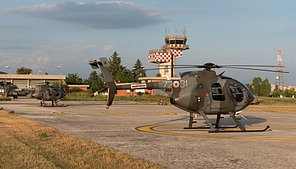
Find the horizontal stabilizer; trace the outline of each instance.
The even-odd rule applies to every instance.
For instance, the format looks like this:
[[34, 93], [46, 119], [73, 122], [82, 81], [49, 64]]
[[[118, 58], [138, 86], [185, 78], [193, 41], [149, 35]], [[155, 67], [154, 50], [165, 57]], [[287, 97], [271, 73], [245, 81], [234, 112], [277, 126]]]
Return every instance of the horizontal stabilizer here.
[[95, 60], [91, 60], [90, 62], [89, 60], [89, 63], [93, 69], [99, 69], [98, 63], [99, 62]]

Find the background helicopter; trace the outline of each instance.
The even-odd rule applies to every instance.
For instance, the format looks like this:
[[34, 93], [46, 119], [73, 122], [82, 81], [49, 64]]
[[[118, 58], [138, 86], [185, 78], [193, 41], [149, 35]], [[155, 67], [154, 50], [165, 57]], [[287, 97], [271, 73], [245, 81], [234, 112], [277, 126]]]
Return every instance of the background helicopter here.
[[[175, 105], [177, 107], [190, 113], [189, 124], [185, 129], [196, 129], [200, 127], [193, 127], [194, 120], [193, 119], [196, 113], [203, 117], [210, 129], [209, 132], [231, 132], [236, 131], [245, 132], [266, 131], [269, 127], [259, 130], [247, 130], [236, 117], [236, 112], [239, 112], [251, 104], [254, 99], [254, 96], [248, 88], [240, 82], [230, 77], [223, 76], [224, 72], [218, 75], [211, 69], [218, 68], [227, 68], [242, 69], [266, 71], [276, 72], [277, 71], [247, 67], [255, 67], [255, 65], [230, 65], [220, 66], [211, 63], [207, 63], [203, 65], [186, 65], [174, 66], [181, 68], [187, 68], [191, 67], [200, 68], [204, 70], [198, 71], [193, 71], [181, 73], [181, 80], [170, 80], [158, 82], [153, 82], [133, 84], [115, 84], [108, 68], [110, 65], [107, 58], [103, 57], [98, 61], [94, 60], [89, 62], [93, 69], [97, 69], [100, 68], [103, 74], [106, 83], [108, 87], [107, 108], [111, 106], [117, 90], [129, 90], [137, 88], [138, 89], [161, 89], [169, 95], [171, 104]], [[233, 120], [240, 130], [224, 130], [225, 127], [220, 127], [220, 119], [223, 114], [229, 115]], [[209, 121], [208, 115], [216, 115], [216, 122], [213, 124]], [[277, 67], [275, 66], [256, 65], [256, 67]], [[287, 72], [281, 71], [284, 73], [289, 73]]]
[[[40, 100], [40, 104], [41, 106], [45, 106], [46, 105], [45, 101], [50, 101], [52, 102], [52, 106], [59, 106], [58, 103], [59, 100], [66, 96], [65, 92], [62, 90], [56, 87], [50, 86], [48, 82], [46, 83], [41, 85], [37, 85], [33, 94], [32, 93], [32, 97], [36, 98], [36, 99]], [[63, 106], [62, 104], [61, 106]]]

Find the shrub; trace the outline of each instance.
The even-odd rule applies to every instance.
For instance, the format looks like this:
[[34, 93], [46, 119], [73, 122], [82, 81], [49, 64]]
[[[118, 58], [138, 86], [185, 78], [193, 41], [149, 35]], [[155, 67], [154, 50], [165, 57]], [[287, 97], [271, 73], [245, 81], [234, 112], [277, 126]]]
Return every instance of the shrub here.
[[70, 92], [70, 93], [77, 92], [83, 92], [83, 90], [79, 88], [75, 87], [71, 89]]
[[42, 132], [40, 133], [39, 134], [39, 139], [42, 140], [46, 139], [48, 136], [46, 132]]

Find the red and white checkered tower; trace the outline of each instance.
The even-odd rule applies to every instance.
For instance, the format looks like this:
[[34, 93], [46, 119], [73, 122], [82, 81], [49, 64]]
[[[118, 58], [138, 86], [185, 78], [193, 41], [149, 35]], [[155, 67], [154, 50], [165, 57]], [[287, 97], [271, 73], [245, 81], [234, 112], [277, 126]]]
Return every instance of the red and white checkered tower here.
[[284, 86], [284, 82], [283, 78], [282, 69], [283, 65], [282, 64], [282, 49], [278, 49], [277, 62], [277, 71], [278, 71], [276, 75], [276, 84], [278, 87], [278, 89], [283, 90]]
[[189, 49], [189, 45], [186, 45], [187, 39], [186, 31], [183, 29], [181, 34], [169, 35], [166, 30], [165, 43], [166, 44], [159, 49], [155, 50], [150, 50], [149, 52], [148, 59], [150, 63], [154, 63], [159, 64], [160, 69], [159, 70], [160, 75], [161, 73], [161, 77], [176, 77], [176, 73], [174, 66], [176, 63], [176, 58], [178, 58], [182, 56], [182, 51], [185, 50]]

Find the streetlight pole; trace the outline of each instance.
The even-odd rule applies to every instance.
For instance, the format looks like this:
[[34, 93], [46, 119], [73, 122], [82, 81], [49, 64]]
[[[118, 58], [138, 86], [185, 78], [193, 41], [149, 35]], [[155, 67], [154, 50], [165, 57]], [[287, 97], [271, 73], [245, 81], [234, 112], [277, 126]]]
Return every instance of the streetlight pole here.
[[60, 76], [59, 79], [60, 77], [59, 82], [59, 89], [61, 89], [61, 66], [57, 65], [59, 66], [56, 66], [58, 70], [59, 68], [59, 74]]
[[[6, 76], [5, 75], [4, 89], [4, 97], [7, 98], [8, 94], [7, 80]], [[6, 65], [5, 68], [8, 69], [11, 67], [8, 65]]]

